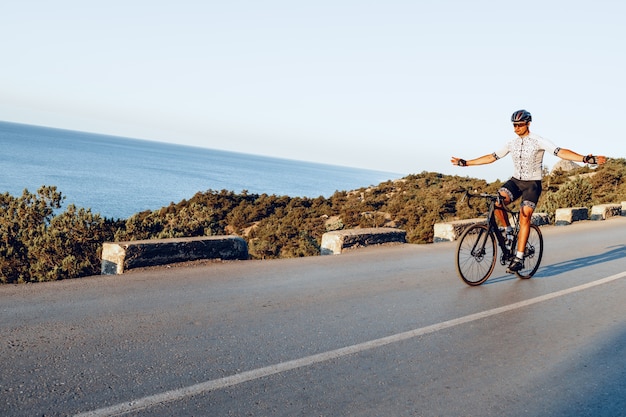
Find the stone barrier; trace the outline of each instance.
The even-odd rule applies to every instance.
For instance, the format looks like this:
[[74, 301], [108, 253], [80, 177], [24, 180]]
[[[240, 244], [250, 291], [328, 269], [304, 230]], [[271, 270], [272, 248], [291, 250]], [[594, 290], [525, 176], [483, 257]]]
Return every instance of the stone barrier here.
[[324, 233], [322, 237], [321, 246], [321, 255], [341, 254], [344, 250], [373, 245], [377, 245], [389, 243], [406, 243], [406, 231], [394, 228], [365, 228], [361, 229], [355, 229], [341, 230]]
[[486, 218], [472, 218], [474, 219], [458, 220], [440, 223], [435, 223], [434, 228], [434, 232], [433, 243], [445, 242], [450, 241], [455, 241], [463, 232], [469, 226], [476, 224], [486, 224], [487, 222]]
[[605, 220], [610, 217], [618, 216], [622, 215], [622, 204], [601, 204], [599, 205], [592, 206], [591, 213], [591, 220]]
[[115, 274], [121, 274], [126, 270], [139, 267], [163, 265], [172, 263], [206, 259], [241, 260], [248, 259], [248, 249], [246, 241], [242, 238], [237, 236], [211, 236], [207, 237], [200, 237], [157, 239], [121, 242], [103, 243], [101, 273], [106, 275]]
[[546, 225], [550, 224], [550, 221], [548, 213], [541, 212], [537, 212], [532, 214], [531, 223], [539, 226]]
[[[477, 218], [438, 223], [435, 223], [434, 228], [434, 232], [433, 243], [454, 241], [459, 238], [465, 229], [470, 226], [476, 224], [486, 224], [487, 220], [484, 216], [480, 218]], [[549, 217], [547, 213], [534, 213], [531, 220], [533, 224], [540, 225], [544, 225], [549, 223]]]
[[[611, 217], [626, 215], [626, 201], [619, 204], [602, 204], [593, 206], [589, 217], [589, 210], [585, 207], [562, 208], [555, 210], [555, 225], [568, 225], [575, 221], [586, 220], [589, 218], [592, 220], [604, 220]], [[485, 218], [461, 220], [440, 223], [435, 223], [433, 243], [452, 241], [456, 240], [463, 232], [465, 228], [473, 224], [482, 223], [486, 222]], [[549, 217], [547, 213], [533, 213], [532, 224], [541, 225], [549, 224]]]
[[573, 208], [560, 208], [555, 211], [555, 225], [559, 226], [572, 224], [575, 221], [588, 220], [588, 209], [585, 207], [575, 207]]

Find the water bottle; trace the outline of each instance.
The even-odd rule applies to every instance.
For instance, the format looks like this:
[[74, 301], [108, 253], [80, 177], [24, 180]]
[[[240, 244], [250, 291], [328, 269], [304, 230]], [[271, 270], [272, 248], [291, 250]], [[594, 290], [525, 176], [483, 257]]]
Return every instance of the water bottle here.
[[513, 237], [512, 232], [507, 232], [506, 235], [506, 242], [505, 246], [510, 250], [512, 247], [513, 241]]

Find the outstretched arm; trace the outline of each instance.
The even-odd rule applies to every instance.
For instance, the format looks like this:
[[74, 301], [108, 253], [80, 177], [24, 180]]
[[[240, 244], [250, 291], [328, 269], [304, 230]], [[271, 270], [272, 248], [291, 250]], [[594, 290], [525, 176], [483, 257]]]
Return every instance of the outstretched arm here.
[[569, 149], [561, 148], [556, 155], [563, 159], [572, 161], [576, 162], [580, 162], [594, 164], [603, 164], [607, 161], [605, 156], [594, 155], [596, 156], [590, 154], [586, 156], [577, 153]]
[[473, 159], [469, 160], [465, 160], [461, 158], [455, 157], [451, 157], [451, 164], [461, 166], [479, 165], [490, 164], [497, 160], [493, 154], [489, 154]]

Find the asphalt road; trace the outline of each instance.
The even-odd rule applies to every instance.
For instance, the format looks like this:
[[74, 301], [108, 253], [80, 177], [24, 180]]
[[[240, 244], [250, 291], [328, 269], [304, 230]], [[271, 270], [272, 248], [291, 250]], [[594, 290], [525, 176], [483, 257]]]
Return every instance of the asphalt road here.
[[285, 260], [208, 263], [199, 266], [145, 269], [118, 276], [100, 276], [49, 283], [0, 286], [1, 335], [0, 416], [128, 415], [149, 416], [626, 416], [626, 216], [605, 221], [583, 222], [564, 227], [544, 226], [545, 251], [541, 269], [532, 280], [518, 280], [498, 265], [491, 279], [479, 287], [467, 287], [456, 275], [454, 264], [455, 243], [367, 248], [340, 255]]

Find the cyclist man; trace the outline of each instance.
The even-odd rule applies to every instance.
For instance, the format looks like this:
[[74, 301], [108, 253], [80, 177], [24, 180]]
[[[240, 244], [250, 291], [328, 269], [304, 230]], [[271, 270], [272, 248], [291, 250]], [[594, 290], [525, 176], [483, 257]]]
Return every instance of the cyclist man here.
[[[543, 168], [542, 164], [545, 151], [551, 152], [562, 159], [591, 164], [602, 164], [606, 162], [606, 157], [590, 155], [584, 156], [568, 149], [558, 147], [548, 140], [530, 132], [529, 127], [533, 116], [527, 111], [522, 109], [514, 112], [511, 117], [516, 137], [510, 141], [499, 151], [469, 160], [456, 157], [451, 158], [452, 165], [465, 166], [489, 164], [511, 153], [513, 159], [514, 169], [514, 175], [498, 190], [506, 205], [521, 197], [520, 214], [520, 226], [516, 256], [510, 263], [508, 270], [514, 272], [523, 269], [523, 257], [530, 230], [531, 217], [540, 196], [542, 189], [541, 181]], [[506, 225], [507, 229], [511, 229], [508, 217], [503, 210], [496, 210], [495, 213], [500, 223]]]

